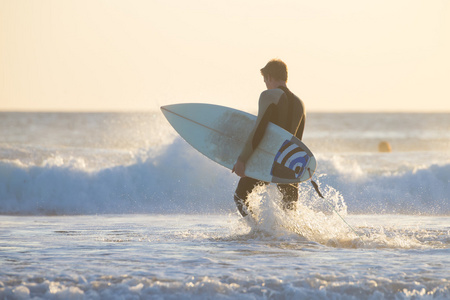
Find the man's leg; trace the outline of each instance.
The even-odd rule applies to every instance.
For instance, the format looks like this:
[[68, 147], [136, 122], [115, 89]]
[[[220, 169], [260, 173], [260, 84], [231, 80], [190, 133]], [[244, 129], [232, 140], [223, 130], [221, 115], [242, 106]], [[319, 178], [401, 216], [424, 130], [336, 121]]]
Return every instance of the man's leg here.
[[283, 196], [283, 209], [286, 210], [296, 210], [297, 206], [298, 196], [298, 184], [277, 184], [278, 188], [282, 194]]
[[248, 202], [247, 200], [248, 196], [257, 185], [264, 184], [264, 182], [248, 177], [242, 177], [239, 181], [238, 185], [235, 192], [234, 199], [235, 202], [238, 209], [240, 213], [243, 217], [247, 216], [250, 212], [248, 206]]

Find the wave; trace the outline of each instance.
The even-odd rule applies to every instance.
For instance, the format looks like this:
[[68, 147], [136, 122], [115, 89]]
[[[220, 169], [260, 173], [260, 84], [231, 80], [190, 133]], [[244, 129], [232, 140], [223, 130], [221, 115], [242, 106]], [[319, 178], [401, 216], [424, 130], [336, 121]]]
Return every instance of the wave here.
[[[175, 138], [173, 142], [156, 152], [150, 149], [146, 155], [136, 158], [134, 162], [95, 170], [85, 168], [81, 158], [40, 165], [32, 165], [17, 161], [0, 160], [0, 214], [35, 215], [53, 215], [128, 213], [227, 213], [236, 211], [232, 197], [238, 178], [228, 170], [205, 158], [180, 138]], [[340, 168], [338, 159], [318, 156], [319, 168], [315, 176], [325, 194], [336, 193], [340, 194], [349, 213], [367, 214], [388, 213], [450, 215], [450, 202], [448, 198], [450, 191], [450, 164], [436, 165], [394, 173], [366, 174], [356, 166], [349, 169]], [[301, 201], [317, 207], [320, 200], [308, 183], [301, 183]]]
[[80, 158], [61, 162], [61, 159], [55, 158], [53, 163], [47, 163], [40, 166], [34, 165], [25, 165], [18, 161], [0, 161], [0, 214], [58, 214], [135, 213], [143, 212], [156, 213], [201, 213], [229, 209], [235, 177], [227, 170], [204, 158], [181, 139], [176, 139], [171, 145], [159, 150], [157, 156], [152, 150], [145, 158], [138, 158], [131, 164], [114, 166], [94, 171], [86, 170]]
[[336, 158], [328, 161], [324, 160], [320, 162], [327, 172], [319, 176], [321, 182], [338, 190], [344, 198], [350, 212], [364, 214], [383, 214], [388, 213], [434, 215], [450, 215], [450, 167], [450, 163], [425, 165], [417, 165], [408, 167], [398, 166], [393, 170], [381, 170], [375, 173], [362, 170], [357, 163], [346, 170]]

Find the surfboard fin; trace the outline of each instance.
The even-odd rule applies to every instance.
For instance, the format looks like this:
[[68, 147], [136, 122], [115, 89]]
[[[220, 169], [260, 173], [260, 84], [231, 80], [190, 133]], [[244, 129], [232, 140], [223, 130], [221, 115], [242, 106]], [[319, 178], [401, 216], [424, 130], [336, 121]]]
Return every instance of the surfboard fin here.
[[322, 198], [324, 198], [320, 191], [318, 186], [316, 182], [311, 179], [310, 181], [318, 195]]

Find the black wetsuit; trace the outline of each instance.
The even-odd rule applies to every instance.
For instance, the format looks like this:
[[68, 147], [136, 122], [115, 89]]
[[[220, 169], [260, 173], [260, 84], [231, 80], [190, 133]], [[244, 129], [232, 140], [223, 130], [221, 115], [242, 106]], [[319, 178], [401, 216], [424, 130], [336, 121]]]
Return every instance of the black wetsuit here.
[[[271, 122], [287, 130], [301, 140], [302, 138], [305, 125], [305, 111], [303, 102], [286, 87], [281, 86], [277, 89], [269, 90], [261, 94], [260, 103], [260, 110], [258, 113], [258, 121], [240, 157], [245, 163], [253, 150], [257, 147], [263, 136], [268, 123]], [[248, 204], [247, 200], [248, 196], [257, 185], [265, 185], [269, 183], [246, 177], [242, 177], [239, 182], [235, 192], [234, 199], [238, 209], [242, 216], [248, 215]], [[278, 188], [283, 196], [283, 209], [295, 209], [298, 198], [298, 184], [291, 185], [289, 184], [277, 184]], [[264, 111], [261, 111], [262, 102], [266, 102]]]

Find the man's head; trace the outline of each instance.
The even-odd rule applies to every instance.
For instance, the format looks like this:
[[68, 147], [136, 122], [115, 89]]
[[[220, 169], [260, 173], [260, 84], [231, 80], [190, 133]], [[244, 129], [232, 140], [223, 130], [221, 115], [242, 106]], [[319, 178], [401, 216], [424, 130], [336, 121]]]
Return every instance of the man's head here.
[[264, 81], [266, 84], [267, 88], [275, 88], [281, 85], [285, 85], [287, 81], [288, 77], [288, 73], [287, 66], [284, 62], [278, 59], [273, 59], [268, 62], [265, 67], [260, 70], [262, 75], [264, 76]]

